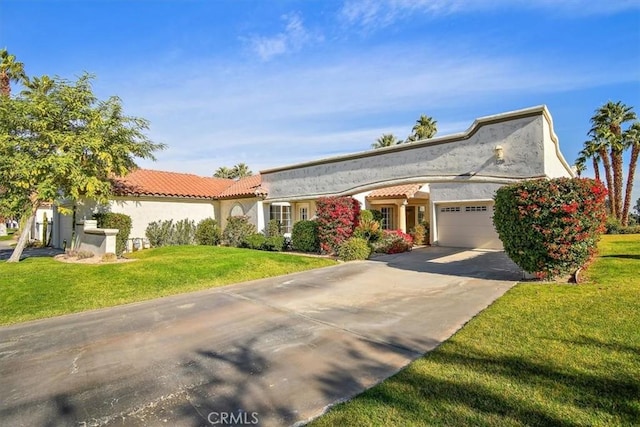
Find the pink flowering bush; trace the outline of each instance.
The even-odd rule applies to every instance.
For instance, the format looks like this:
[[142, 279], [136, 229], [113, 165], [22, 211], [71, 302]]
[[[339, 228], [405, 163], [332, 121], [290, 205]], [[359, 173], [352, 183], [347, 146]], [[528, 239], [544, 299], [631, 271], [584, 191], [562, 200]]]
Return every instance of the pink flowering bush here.
[[550, 279], [562, 275], [570, 274], [587, 265], [595, 255], [597, 242], [605, 229], [606, 213], [605, 201], [607, 192], [601, 181], [583, 178], [559, 178], [550, 180], [540, 180], [526, 181], [502, 187], [496, 192], [495, 201], [494, 224], [508, 256], [524, 270], [544, 279]]
[[413, 239], [410, 235], [399, 230], [385, 230], [380, 239], [372, 244], [374, 252], [392, 254], [410, 251], [413, 246]]

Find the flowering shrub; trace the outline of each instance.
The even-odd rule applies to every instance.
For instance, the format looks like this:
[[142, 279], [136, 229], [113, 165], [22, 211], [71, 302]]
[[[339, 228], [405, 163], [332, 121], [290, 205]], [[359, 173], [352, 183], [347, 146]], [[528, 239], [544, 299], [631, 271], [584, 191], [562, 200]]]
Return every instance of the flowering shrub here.
[[601, 182], [592, 179], [578, 178], [557, 178], [559, 179], [527, 181], [502, 187], [496, 192], [495, 201], [494, 224], [508, 256], [525, 271], [533, 273], [540, 278], [551, 279], [560, 275], [569, 274], [586, 265], [593, 258], [600, 235], [605, 229], [606, 214], [605, 199], [607, 191]]
[[378, 241], [373, 243], [373, 252], [392, 254], [404, 252], [411, 250], [413, 243], [413, 239], [410, 235], [398, 230], [385, 230], [382, 236]]
[[316, 211], [318, 227], [318, 234], [321, 250], [326, 253], [336, 253], [340, 244], [352, 236], [354, 229], [358, 224], [358, 218], [360, 211], [360, 207], [359, 202], [351, 197], [344, 196], [342, 197], [324, 197], [317, 200], [316, 205]]

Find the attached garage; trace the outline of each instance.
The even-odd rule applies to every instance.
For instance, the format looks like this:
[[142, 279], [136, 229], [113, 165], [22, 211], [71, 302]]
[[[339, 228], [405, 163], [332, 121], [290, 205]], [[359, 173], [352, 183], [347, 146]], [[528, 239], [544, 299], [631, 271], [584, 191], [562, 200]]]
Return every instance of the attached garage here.
[[493, 207], [493, 202], [482, 201], [472, 202], [461, 203], [440, 203], [436, 205], [437, 244], [441, 246], [474, 248], [495, 249], [502, 250], [503, 246], [492, 223]]

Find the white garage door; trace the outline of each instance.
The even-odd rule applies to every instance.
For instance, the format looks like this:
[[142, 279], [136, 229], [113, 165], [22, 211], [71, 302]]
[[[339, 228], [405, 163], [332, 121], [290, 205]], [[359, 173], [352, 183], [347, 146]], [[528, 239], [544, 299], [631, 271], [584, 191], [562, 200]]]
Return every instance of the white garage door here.
[[443, 246], [476, 248], [497, 249], [503, 249], [502, 243], [499, 239], [492, 222], [493, 210], [493, 202], [469, 202], [467, 203], [437, 204], [437, 219], [438, 245]]

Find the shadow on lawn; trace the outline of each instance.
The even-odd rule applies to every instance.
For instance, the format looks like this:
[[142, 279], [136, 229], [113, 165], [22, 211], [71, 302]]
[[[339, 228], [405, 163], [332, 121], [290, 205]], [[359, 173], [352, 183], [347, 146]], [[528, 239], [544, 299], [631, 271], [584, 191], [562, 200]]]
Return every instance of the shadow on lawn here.
[[[564, 416], [562, 406], [569, 408], [577, 407], [586, 412], [585, 416], [600, 416], [606, 414], [624, 424], [637, 425], [640, 415], [638, 400], [640, 393], [640, 381], [636, 378], [615, 378], [597, 374], [569, 372], [525, 358], [513, 356], [490, 356], [475, 352], [472, 348], [457, 347], [457, 351], [439, 349], [426, 356], [430, 363], [438, 364], [442, 369], [409, 368], [388, 380], [385, 384], [369, 390], [358, 397], [362, 405], [362, 411], [376, 416], [373, 408], [377, 408], [390, 418], [384, 421], [394, 424], [394, 415], [397, 423], [408, 422], [430, 424], [463, 425], [494, 424], [498, 423], [547, 426], [573, 426], [581, 423]], [[539, 393], [538, 400], [542, 396], [553, 402], [557, 412], [546, 411], [539, 403], [524, 396], [508, 398], [508, 390], [517, 390], [518, 384], [535, 388]], [[333, 382], [331, 378], [341, 378], [348, 383], [349, 373], [336, 364], [332, 373], [318, 380], [325, 382], [327, 395], [332, 395], [342, 386]], [[494, 378], [500, 387], [488, 387], [482, 383], [474, 383], [472, 379], [456, 375], [456, 367]], [[340, 412], [331, 422], [341, 423]], [[437, 419], [429, 419], [435, 410]], [[451, 370], [452, 375], [441, 374]]]
[[631, 259], [640, 260], [640, 255], [617, 254], [616, 254], [612, 255], [602, 255], [601, 258], [612, 258]]

